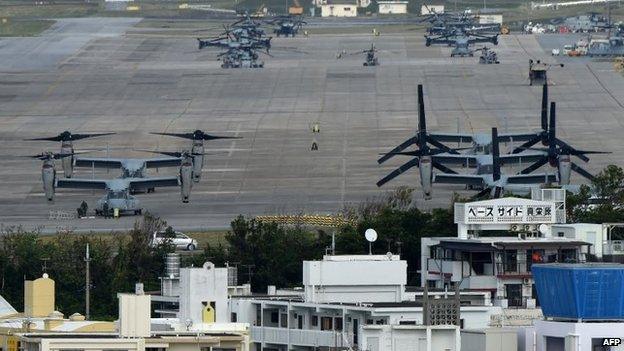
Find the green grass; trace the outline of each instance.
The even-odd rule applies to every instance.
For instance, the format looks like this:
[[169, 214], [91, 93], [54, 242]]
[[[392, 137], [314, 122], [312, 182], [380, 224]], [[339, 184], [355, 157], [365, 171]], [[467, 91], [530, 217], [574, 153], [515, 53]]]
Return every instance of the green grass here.
[[31, 3], [27, 4], [15, 4], [17, 3], [7, 4], [0, 1], [0, 18], [23, 18], [27, 19], [42, 18], [47, 19], [56, 18], [84, 17], [97, 13], [99, 6], [95, 3], [57, 4], [35, 5]]
[[52, 20], [16, 20], [6, 19], [0, 22], [0, 37], [21, 37], [34, 36], [38, 35], [49, 27], [56, 22]]

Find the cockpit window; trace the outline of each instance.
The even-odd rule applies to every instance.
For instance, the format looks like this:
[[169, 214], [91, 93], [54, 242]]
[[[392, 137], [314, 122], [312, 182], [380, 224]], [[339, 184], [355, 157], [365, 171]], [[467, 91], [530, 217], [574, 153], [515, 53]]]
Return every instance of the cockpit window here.
[[122, 199], [126, 198], [126, 192], [124, 191], [110, 191], [109, 194], [109, 198], [116, 199]]

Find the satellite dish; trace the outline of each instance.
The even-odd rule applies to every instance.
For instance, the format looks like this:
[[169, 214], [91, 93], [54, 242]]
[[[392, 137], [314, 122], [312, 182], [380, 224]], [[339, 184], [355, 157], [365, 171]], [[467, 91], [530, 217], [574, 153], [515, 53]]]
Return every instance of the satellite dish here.
[[378, 237], [378, 236], [377, 232], [373, 229], [367, 229], [365, 232], [365, 237], [367, 241], [371, 242], [371, 243], [376, 241]]
[[548, 226], [545, 224], [540, 224], [538, 228], [538, 229], [541, 234], [546, 235], [548, 232]]

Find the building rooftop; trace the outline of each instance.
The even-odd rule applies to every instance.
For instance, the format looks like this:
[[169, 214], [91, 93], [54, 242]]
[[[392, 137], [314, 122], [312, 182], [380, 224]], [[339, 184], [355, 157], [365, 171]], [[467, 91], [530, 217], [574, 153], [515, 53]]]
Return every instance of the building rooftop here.
[[12, 305], [10, 305], [0, 294], [0, 317], [4, 317], [14, 315], [18, 313]]

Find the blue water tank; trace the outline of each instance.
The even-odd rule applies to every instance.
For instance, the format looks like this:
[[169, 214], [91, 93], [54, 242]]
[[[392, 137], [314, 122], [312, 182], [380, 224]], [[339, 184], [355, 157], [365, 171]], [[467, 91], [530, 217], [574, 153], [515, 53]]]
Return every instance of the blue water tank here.
[[624, 320], [624, 265], [607, 263], [592, 263], [590, 264], [535, 264], [531, 268], [535, 283], [539, 300], [544, 316], [559, 319], [584, 320]]

